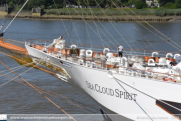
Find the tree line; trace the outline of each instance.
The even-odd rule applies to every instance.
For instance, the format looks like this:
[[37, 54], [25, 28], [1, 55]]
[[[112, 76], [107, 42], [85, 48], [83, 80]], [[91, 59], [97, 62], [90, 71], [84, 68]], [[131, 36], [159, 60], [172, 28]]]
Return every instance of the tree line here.
[[[95, 6], [105, 8], [127, 7], [125, 6], [131, 7], [132, 5], [136, 5], [136, 8], [144, 8], [148, 7], [146, 3], [146, 0], [54, 0], [29, 0], [29, 1], [25, 7], [25, 9], [30, 9], [34, 7], [40, 7], [44, 9], [49, 9], [62, 8], [66, 6], [67, 5], [73, 5], [85, 7], [90, 6]], [[158, 0], [160, 7], [171, 8], [181, 8], [181, 0]], [[15, 5], [22, 6], [23, 4], [26, 0], [2, 0], [0, 1], [1, 6], [4, 6], [8, 4], [10, 7], [14, 7]], [[54, 1], [55, 1], [56, 5], [55, 7]]]
[[159, 0], [160, 6], [164, 6], [165, 8], [169, 8], [173, 9], [177, 8], [181, 8], [181, 0]]

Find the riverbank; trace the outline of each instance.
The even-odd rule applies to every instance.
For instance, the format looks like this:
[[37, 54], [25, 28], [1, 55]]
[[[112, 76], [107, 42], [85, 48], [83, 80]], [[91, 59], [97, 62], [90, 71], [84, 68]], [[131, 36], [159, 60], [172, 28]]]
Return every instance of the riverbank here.
[[[41, 16], [37, 13], [27, 12], [29, 11], [22, 11], [17, 17], [17, 18], [30, 19], [39, 19], [56, 20], [82, 20], [84, 18], [85, 20], [94, 21], [126, 21], [152, 21], [165, 22], [181, 20], [181, 15], [177, 16], [173, 15], [164, 16], [148, 15], [138, 15], [140, 16], [132, 15], [105, 15], [107, 16], [99, 15], [63, 15], [49, 14], [45, 13], [45, 14]], [[16, 14], [16, 12], [13, 12], [10, 16], [12, 19]], [[0, 13], [0, 18], [4, 18], [8, 15], [5, 15]]]

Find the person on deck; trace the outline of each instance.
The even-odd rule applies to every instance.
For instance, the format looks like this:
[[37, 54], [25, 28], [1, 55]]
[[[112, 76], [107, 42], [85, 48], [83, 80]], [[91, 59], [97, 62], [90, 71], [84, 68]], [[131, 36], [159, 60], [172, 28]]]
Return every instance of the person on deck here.
[[123, 47], [120, 43], [120, 46], [118, 48], [118, 56], [121, 57], [122, 57], [123, 51], [122, 53], [123, 49]]

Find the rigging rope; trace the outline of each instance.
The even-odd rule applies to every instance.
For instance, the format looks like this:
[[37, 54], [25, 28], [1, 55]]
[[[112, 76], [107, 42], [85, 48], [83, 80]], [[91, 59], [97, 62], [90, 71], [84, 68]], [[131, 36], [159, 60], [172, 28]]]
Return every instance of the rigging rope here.
[[[55, 95], [59, 96], [63, 98], [68, 99], [72, 101], [76, 102], [85, 106], [95, 110], [97, 111], [95, 108], [91, 107], [90, 106], [85, 104], [81, 102], [76, 101], [73, 99], [71, 99], [69, 98], [56, 93], [45, 89], [37, 86], [36, 85], [32, 85], [34, 86], [41, 89], [41, 90], [45, 90], [46, 91], [54, 94]], [[4, 77], [9, 78], [13, 79], [12, 78], [12, 77], [7, 75], [4, 75]], [[21, 80], [17, 81], [19, 80], [15, 81], [22, 84], [25, 84], [20, 82], [19, 81]], [[3, 54], [7, 56], [9, 56], [7, 54], [3, 53], [1, 54]], [[89, 111], [91, 112], [93, 112], [89, 110], [84, 108], [84, 109]], [[22, 61], [24, 60], [19, 59]], [[13, 58], [12, 56], [11, 58]], [[15, 57], [14, 59], [16, 59]], [[94, 111], [93, 113], [95, 113]], [[25, 63], [25, 65], [26, 65], [26, 64]], [[35, 66], [36, 68], [36, 65]]]
[[[19, 77], [33, 68], [32, 66], [31, 68], [27, 70], [19, 75], [18, 75], [14, 78], [8, 81], [1, 85], [0, 86], [1, 87], [7, 84], [15, 79]], [[5, 67], [6, 65], [0, 61], [0, 63], [4, 65]], [[12, 70], [12, 72], [13, 72], [13, 71]]]
[[[70, 42], [72, 29], [71, 28], [70, 35], [69, 42]], [[73, 24], [71, 20], [71, 26], [72, 28], [72, 24]], [[71, 42], [72, 42], [72, 41], [71, 40]]]
[[73, 28], [80, 22], [81, 22], [81, 20], [79, 21], [75, 24], [68, 30], [61, 36], [64, 36], [65, 35]]
[[[85, 20], [85, 18], [80, 15], [78, 11], [77, 13], [77, 10], [74, 8], [73, 8], [77, 14], [77, 16], [78, 14], [81, 18], [86, 24], [89, 28], [91, 28], [92, 31], [97, 35], [98, 35], [96, 31], [95, 33], [95, 31]], [[67, 2], [70, 4], [68, 0]], [[81, 8], [81, 10], [82, 10], [82, 9]]]
[[15, 16], [9, 24], [5, 29], [3, 32], [2, 34], [1, 32], [2, 37], [6, 31], [15, 19], [17, 16], [21, 11], [24, 7], [28, 1], [29, 0], [26, 0], [26, 2], [24, 4]]
[[159, 101], [175, 109], [179, 111], [181, 111], [181, 109], [180, 109], [165, 102], [151, 95], [147, 94], [147, 93], [140, 90], [135, 87], [134, 87], [127, 83], [123, 81], [122, 81], [119, 79], [113, 76], [114, 79], [117, 80], [122, 83], [128, 86], [137, 91], [142, 93], [147, 96], [151, 98]]
[[9, 13], [6, 19], [0, 27], [0, 31], [8, 19], [11, 14], [15, 9], [18, 4], [19, 4], [20, 0], [19, 0], [17, 4], [15, 6], [11, 12], [11, 13]]
[[[101, 7], [96, 0], [95, 0], [96, 4], [100, 7], [101, 10], [104, 14], [108, 20], [114, 28], [116, 31], [121, 37], [125, 42], [126, 43], [128, 44], [127, 45], [131, 48], [132, 48], [127, 42], [124, 37], [123, 37], [121, 33], [120, 35], [120, 33], [116, 28], [109, 18], [107, 17], [105, 13], [101, 8]], [[135, 54], [137, 53], [133, 50]], [[117, 44], [119, 44], [118, 42]], [[117, 41], [116, 40], [116, 42], [117, 42]]]
[[[55, 2], [55, 0], [53, 0], [55, 6], [58, 13], [59, 16], [60, 14], [60, 13]], [[61, 20], [66, 31], [67, 31], [67, 29], [61, 17]], [[68, 33], [69, 39], [70, 37]]]
[[[87, 109], [85, 109], [85, 108], [71, 102], [61, 98], [65, 98], [73, 101], [88, 107], [94, 109], [95, 111], [99, 111], [94, 108], [80, 102], [75, 101], [72, 99], [66, 97], [58, 94], [54, 92], [52, 92], [50, 91], [35, 85], [32, 86], [39, 88], [38, 90], [39, 90], [44, 93], [45, 93], [56, 98], [58, 98], [73, 105], [77, 107], [81, 108], [90, 112], [94, 113], [96, 113]], [[22, 82], [19, 82], [22, 80], [13, 80], [16, 81], [18, 83], [28, 86], [28, 85]], [[8, 78], [13, 78], [9, 76], [10, 77], [5, 77]], [[54, 93], [52, 94], [54, 95], [50, 94], [50, 93]], [[60, 97], [57, 97], [58, 95]], [[51, 92], [49, 93], [47, 92]], [[57, 96], [55, 96], [56, 94]]]
[[[35, 62], [30, 62], [32, 63], [28, 63], [23, 65], [21, 65], [10, 69], [12, 69], [21, 68], [19, 69], [24, 68], [23, 66], [25, 66], [25, 67], [33, 63]], [[8, 68], [7, 70], [1, 71], [0, 72], [0, 73], [5, 72], [10, 70]]]
[[[112, 45], [113, 43], [113, 47], [114, 45], [117, 49], [117, 45], [116, 47], [114, 44], [106, 35], [97, 25], [94, 19], [91, 18], [95, 25], [98, 32], [98, 34], [97, 34], [101, 41], [103, 45], [104, 48], [104, 46], [103, 41], [105, 43], [100, 35], [99, 31], [100, 30], [104, 35], [111, 43]], [[110, 33], [105, 27], [99, 19], [90, 8], [90, 6], [89, 9], [91, 13], [92, 17], [94, 17], [98, 20], [101, 25], [106, 31], [114, 40], [114, 42], [115, 40], [118, 45], [118, 43]], [[88, 2], [89, 1], [85, 2], [85, 0], [84, 0], [84, 4], [85, 3], [90, 3]], [[86, 4], [88, 7], [89, 5], [90, 4]], [[100, 3], [97, 5], [100, 5], [101, 1]], [[103, 1], [104, 0], [102, 0], [102, 1]], [[86, 14], [86, 11], [85, 12]], [[99, 29], [99, 30], [98, 30], [98, 29]]]
[[[181, 46], [174, 42], [173, 40], [172, 40], [162, 33], [163, 33], [158, 30], [150, 24], [143, 19], [140, 16], [130, 9], [130, 8], [128, 8], [133, 14], [136, 15], [138, 18], [141, 18], [145, 24], [145, 23], [158, 32], [160, 34], [164, 37], [171, 41], [172, 43], [174, 43], [175, 45], [172, 44], [166, 40], [167, 43], [171, 44], [172, 46], [175, 47], [176, 49], [181, 50], [181, 49], [178, 49], [181, 48]], [[126, 6], [120, 1], [122, 5]], [[176, 47], [175, 45], [177, 45]], [[177, 47], [177, 46], [179, 46]], [[180, 47], [178, 48], [178, 47]], [[112, 1], [112, 0], [111, 0]]]
[[153, 120], [148, 114], [141, 106], [132, 96], [133, 95], [129, 95], [131, 94], [120, 84], [116, 79], [116, 82], [122, 87], [124, 91], [128, 93], [128, 95], [132, 98], [130, 99], [134, 99], [133, 100], [141, 109], [149, 118], [153, 121]]
[[91, 45], [90, 47], [94, 47], [92, 45], [92, 43], [89, 33], [87, 26], [86, 27], [86, 28], [88, 35]]
[[100, 39], [101, 39], [102, 46], [105, 48], [102, 38], [100, 35], [97, 24], [95, 23], [96, 24], [96, 28]]
[[[55, 93], [56, 92], [52, 92], [50, 91], [35, 85], [32, 86], [36, 87], [41, 89], [38, 89], [42, 92], [54, 97], [62, 100], [75, 106], [88, 111], [93, 113], [97, 113], [85, 108], [73, 103], [59, 97], [62, 97], [61, 95], [58, 97], [54, 95], [58, 95], [60, 94]], [[22, 82], [22, 80], [16, 79], [12, 80], [18, 83], [22, 84], [26, 86], [29, 86], [27, 84]], [[90, 107], [87, 105], [83, 104], [83, 105], [93, 109], [96, 111], [99, 111], [94, 108]], [[8, 76], [3, 76], [6, 78], [11, 79], [14, 77]], [[49, 93], [48, 92], [54, 93], [56, 94], [53, 95]], [[67, 98], [65, 97], [63, 95], [63, 98]], [[82, 104], [80, 102], [77, 103]], [[44, 90], [46, 91], [43, 91]]]
[[[130, 22], [128, 22], [126, 23], [132, 24], [137, 31], [143, 36], [140, 31], [136, 28], [134, 24]], [[150, 41], [146, 38], [144, 37], [146, 41], [150, 44], [151, 44], [151, 46], [156, 49], [155, 46], [152, 45], [152, 43], [150, 43]], [[117, 8], [119, 9], [121, 7], [117, 6], [118, 5], [113, 2], [113, 1], [108, 0], [113, 3], [116, 7]], [[123, 12], [125, 13], [125, 17], [127, 18], [129, 17], [126, 17], [127, 12], [122, 8], [121, 8]], [[139, 23], [139, 21], [135, 21], [138, 23]], [[135, 42], [137, 42], [136, 39]], [[145, 46], [147, 46], [146, 44]], [[119, 2], [119, 1], [118, 0], [118, 2]], [[125, 11], [126, 12], [124, 12], [124, 11]], [[132, 26], [131, 25], [131, 27], [132, 27]], [[129, 35], [129, 32], [128, 33]], [[138, 43], [138, 45], [139, 45], [139, 44]]]
[[[0, 77], [1, 77], [8, 74], [12, 73], [12, 71], [9, 72], [2, 75], [0, 75]], [[14, 71], [20, 70], [21, 69], [25, 67], [20, 67], [22, 68], [15, 69]], [[0, 63], [2, 63], [1, 61]], [[32, 61], [32, 63], [33, 63], [33, 62]], [[31, 64], [31, 63], [30, 62], [30, 64]]]
[[[170, 38], [174, 38], [181, 35], [181, 32], [180, 34], [170, 37]], [[166, 40], [163, 40], [157, 43], [153, 44], [154, 45], [164, 42]], [[150, 46], [145, 47], [148, 48]]]
[[[71, 26], [71, 28], [68, 31], [66, 30], [66, 32], [62, 36], [63, 36], [68, 33], [69, 31], [72, 30], [73, 27], [75, 31], [80, 43], [81, 43], [79, 36], [76, 29], [75, 28], [76, 25], [81, 21], [79, 21], [75, 24], [73, 26]], [[54, 4], [55, 5], [58, 12], [60, 12], [58, 11], [55, 1], [54, 1]], [[72, 17], [71, 17], [71, 24], [73, 24]], [[71, 39], [71, 36], [68, 35], [72, 43], [73, 43]], [[68, 10], [70, 16], [70, 11]], [[68, 9], [68, 8], [67, 8]], [[60, 15], [60, 14], [59, 14]], [[62, 21], [63, 22], [63, 21]], [[65, 26], [64, 26], [65, 27]]]
[[[95, 30], [85, 21], [85, 18], [78, 14], [80, 13], [78, 12], [77, 11], [75, 8], [73, 8], [77, 14], [78, 15], [82, 18], [82, 19], [93, 32], [98, 36], [99, 36]], [[98, 29], [103, 33], [105, 37], [107, 37], [110, 42], [116, 47], [108, 37], [104, 34], [100, 28]], [[103, 40], [103, 41], [108, 47], [108, 44]], [[67, 2], [70, 4], [68, 0]], [[82, 10], [82, 9], [81, 8], [81, 10]], [[86, 12], [85, 11], [85, 13], [86, 13]], [[92, 18], [91, 17], [91, 19], [92, 19]]]
[[[108, 31], [109, 30], [105, 29], [107, 33], [108, 32], [109, 34], [110, 35], [111, 35], [111, 37], [115, 40], [118, 45], [120, 44], [116, 41]], [[134, 44], [132, 45], [135, 46], [136, 49], [138, 47]], [[102, 4], [105, 6], [106, 6], [104, 3]], [[125, 33], [127, 34], [128, 33], [129, 35], [129, 32]], [[138, 45], [143, 49], [139, 44]], [[90, 9], [89, 7], [90, 11], [93, 11]], [[121, 24], [120, 25], [124, 28]], [[135, 41], [136, 43], [138, 42], [136, 41]], [[95, 15], [94, 16], [97, 18]], [[127, 35], [126, 37], [128, 38]], [[99, 3], [99, 5], [100, 5], [100, 4]], [[100, 8], [101, 8], [101, 7], [100, 6]], [[105, 13], [105, 15], [106, 15], [106, 14]], [[100, 23], [101, 23], [101, 22], [100, 21]], [[115, 28], [116, 28], [116, 27], [115, 26]], [[122, 30], [121, 29], [121, 31], [122, 31]], [[130, 40], [130, 39], [129, 38], [129, 40]], [[133, 40], [134, 40], [134, 39], [133, 38]]]
[[[132, 47], [130, 47], [128, 43], [127, 43], [123, 37], [124, 36], [121, 36], [125, 42], [125, 44], [126, 42], [128, 46], [132, 49]], [[101, 9], [101, 10], [104, 14], [105, 15], [106, 15], [104, 11]], [[108, 20], [109, 20], [112, 25], [113, 25], [107, 16], [106, 16]], [[138, 48], [135, 46], [135, 44], [132, 45], [136, 47], [134, 48]], [[117, 28], [115, 26], [112, 27]], [[118, 31], [117, 32], [121, 35]], [[100, 8], [102, 7], [100, 6], [99, 6]], [[117, 44], [119, 44], [118, 42]], [[115, 39], [114, 38], [114, 40], [115, 40]], [[116, 42], [117, 42], [117, 41], [116, 40]], [[135, 51], [135, 53], [136, 53], [136, 52]]]
[[[12, 70], [7, 66], [0, 61], [0, 63], [1, 63], [15, 74], [18, 76], [15, 78], [19, 77], [27, 84], [34, 89], [39, 93], [53, 104], [63, 112], [67, 115], [68, 115], [72, 120], [77, 121], [72, 117], [65, 111], [61, 108], [49, 98], [46, 96], [36, 88], [31, 84], [19, 75], [15, 72]], [[32, 66], [30, 69], [27, 70], [29, 70], [33, 68]], [[7, 82], [13, 81], [11, 80]], [[21, 75], [22, 75], [22, 74], [21, 73]], [[1, 87], [1, 86], [0, 85], [0, 87]]]

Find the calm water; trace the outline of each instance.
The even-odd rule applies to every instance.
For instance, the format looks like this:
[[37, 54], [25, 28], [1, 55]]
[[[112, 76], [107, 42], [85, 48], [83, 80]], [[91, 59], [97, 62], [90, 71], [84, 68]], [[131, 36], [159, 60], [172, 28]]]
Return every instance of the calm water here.
[[[65, 36], [66, 41], [81, 44], [106, 46], [117, 47], [121, 42], [125, 48], [144, 49], [148, 50], [150, 49], [154, 50], [175, 51], [180, 51], [174, 48], [177, 47], [178, 49], [181, 44], [181, 36], [177, 36], [175, 35], [181, 34], [181, 22], [159, 23], [149, 23], [154, 27], [155, 27], [169, 38], [175, 36], [172, 40], [177, 44], [171, 43], [172, 47], [170, 44], [171, 41], [165, 42], [162, 40], [168, 40], [168, 39], [159, 34], [157, 31], [145, 24], [142, 24], [159, 36], [156, 36], [150, 32], [141, 25], [137, 23], [123, 23], [113, 22], [115, 23], [101, 22], [103, 23], [96, 22], [96, 26], [93, 22], [87, 21], [87, 26], [85, 27], [83, 22], [79, 22], [75, 28], [71, 32], [71, 40], [67, 33]], [[62, 114], [64, 113], [52, 104], [46, 99], [33, 89], [31, 87], [25, 86], [13, 81], [1, 87], [0, 88], [0, 113], [9, 114]], [[72, 26], [71, 21], [67, 21], [35, 20], [30, 20], [16, 19], [10, 27], [6, 32], [4, 36], [8, 38], [21, 41], [25, 41], [27, 39], [35, 39], [52, 40], [62, 35]], [[32, 69], [25, 74], [21, 76], [32, 84], [57, 93], [83, 103], [90, 106], [95, 109], [86, 108], [97, 113], [99, 108], [97, 104], [91, 99], [83, 93], [77, 90], [65, 83], [52, 76], [49, 75], [44, 72], [34, 69]], [[75, 107], [68, 103], [57, 98], [46, 95], [51, 99], [58, 105], [62, 108], [67, 112], [71, 114], [92, 114], [92, 112]], [[17, 62], [9, 57], [0, 54], [0, 60], [11, 68], [19, 66]], [[3, 77], [0, 77], [0, 85], [10, 80]], [[22, 69], [17, 71], [18, 75], [30, 68], [26, 67]], [[6, 70], [4, 66], [0, 64], [1, 71]], [[0, 19], [0, 25], [4, 20], [5, 19]], [[15, 74], [9, 74], [10, 76], [15, 77]], [[75, 24], [79, 21], [73, 21], [73, 24]], [[66, 30], [64, 27], [65, 24]]]
[[[71, 42], [79, 44], [96, 45], [113, 47], [117, 47], [119, 43], [123, 44], [124, 48], [143, 49], [148, 50], [150, 49], [155, 50], [178, 51], [179, 45], [181, 45], [181, 22], [159, 23], [160, 22], [149, 23], [158, 30], [168, 37], [167, 38], [158, 33], [156, 30], [149, 26], [144, 23], [140, 23], [118, 22], [111, 23], [107, 22], [97, 22], [95, 23], [87, 20], [86, 27], [84, 22], [80, 21], [74, 21], [72, 22], [67, 20], [62, 22], [61, 20], [57, 21], [41, 20], [28, 20], [16, 19], [6, 32], [5, 37], [22, 41], [24, 41], [27, 39], [39, 39], [48, 40], [52, 41], [54, 38], [58, 38], [61, 35], [63, 35], [67, 42]], [[75, 24], [77, 25], [66, 34], [66, 30], [68, 30]], [[176, 43], [172, 43], [171, 41], [166, 42], [163, 40], [168, 40], [170, 38]], [[4, 20], [0, 19], [1, 24]], [[174, 49], [176, 45], [177, 49]], [[151, 30], [154, 34], [150, 32]], [[7, 23], [6, 25], [3, 27], [6, 27]], [[70, 34], [71, 31], [71, 36]]]

